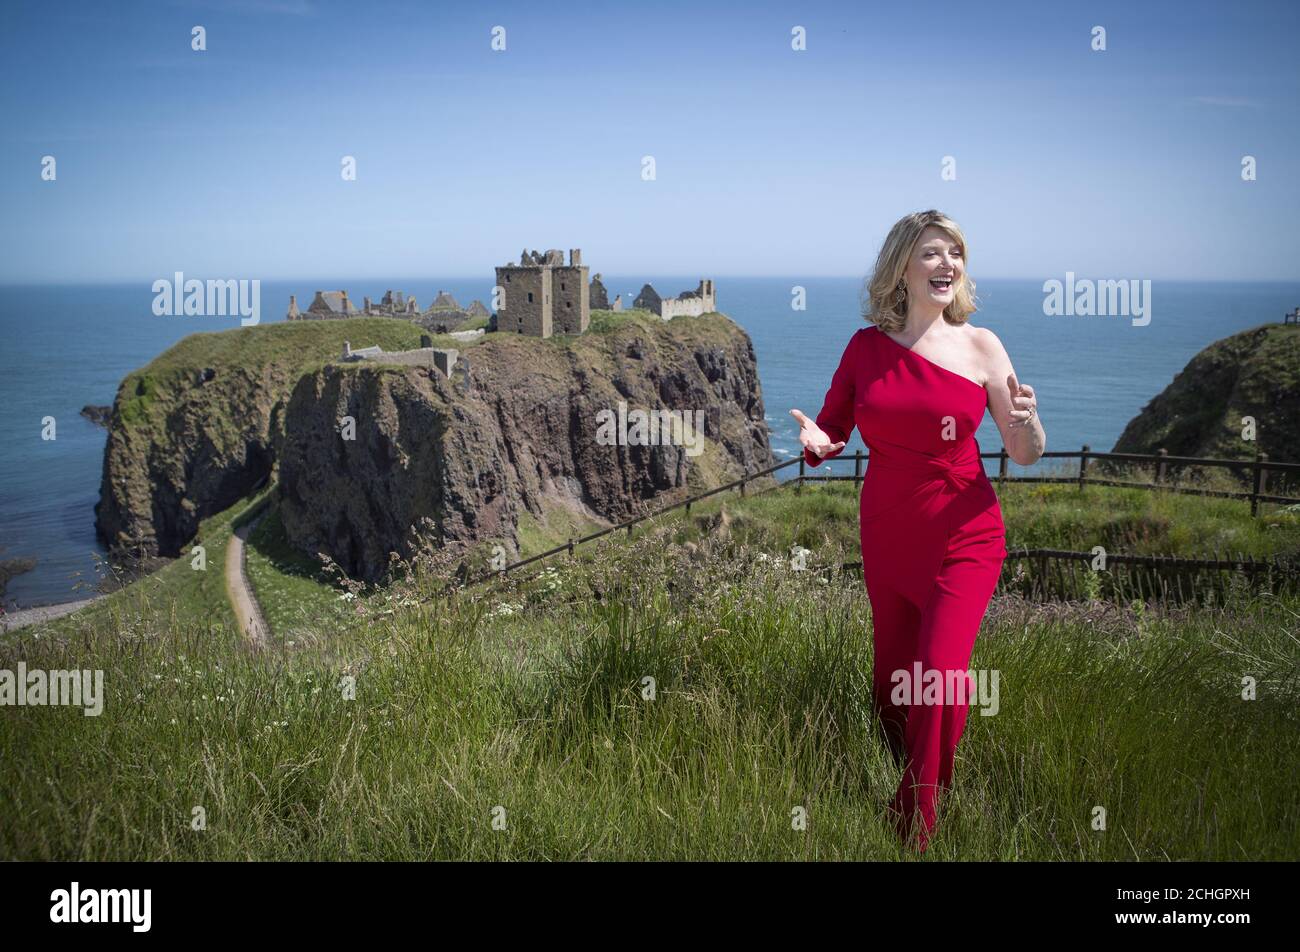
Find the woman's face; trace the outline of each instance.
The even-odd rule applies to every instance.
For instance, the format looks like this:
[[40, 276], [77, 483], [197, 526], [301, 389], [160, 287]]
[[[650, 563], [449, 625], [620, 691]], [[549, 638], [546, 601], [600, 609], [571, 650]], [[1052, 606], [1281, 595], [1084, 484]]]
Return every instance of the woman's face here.
[[920, 236], [909, 258], [905, 273], [909, 301], [927, 301], [941, 310], [953, 301], [956, 288], [964, 274], [964, 254], [959, 245], [943, 230], [933, 225], [927, 227]]

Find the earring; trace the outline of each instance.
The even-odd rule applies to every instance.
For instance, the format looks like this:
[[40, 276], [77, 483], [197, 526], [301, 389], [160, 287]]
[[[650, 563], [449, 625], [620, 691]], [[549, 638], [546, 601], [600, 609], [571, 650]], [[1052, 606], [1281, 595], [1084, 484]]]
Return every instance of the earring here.
[[901, 279], [895, 294], [896, 304], [900, 305], [904, 303], [906, 298], [906, 288], [905, 283]]

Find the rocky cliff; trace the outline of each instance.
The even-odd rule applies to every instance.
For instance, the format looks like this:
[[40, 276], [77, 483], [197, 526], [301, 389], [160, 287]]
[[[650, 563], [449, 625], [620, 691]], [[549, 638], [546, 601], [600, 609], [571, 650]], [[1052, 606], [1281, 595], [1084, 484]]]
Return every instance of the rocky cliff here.
[[[305, 554], [327, 553], [352, 575], [377, 580], [387, 567], [389, 551], [408, 556], [412, 526], [431, 526], [434, 543], [456, 547], [498, 542], [511, 556], [518, 551], [520, 521], [561, 507], [591, 523], [617, 521], [652, 499], [678, 497], [773, 463], [753, 347], [745, 332], [722, 314], [664, 322], [638, 312], [598, 315], [589, 334], [543, 340], [496, 332], [460, 347], [461, 358], [450, 380], [433, 368], [377, 363], [331, 363], [345, 337], [356, 347], [378, 342], [387, 350], [418, 345], [419, 328], [394, 319], [312, 322], [305, 337], [259, 347], [254, 337], [286, 326], [244, 328], [202, 338], [243, 335], [246, 342], [168, 354], [123, 383], [114, 408], [97, 524], [109, 542], [139, 541], [146, 550], [174, 556], [192, 536], [199, 520], [232, 504], [263, 478], [275, 478], [288, 541]], [[620, 400], [631, 410], [703, 411], [704, 453], [693, 457], [683, 445], [604, 445], [596, 438], [601, 411], [617, 412]], [[416, 341], [376, 341], [375, 328], [393, 336], [408, 328]], [[349, 440], [339, 421], [353, 420]]]
[[337, 356], [350, 335], [382, 343], [385, 348], [418, 347], [420, 330], [407, 322], [388, 319], [361, 319], [353, 321], [285, 323], [190, 335], [121, 383], [112, 408], [96, 514], [96, 531], [109, 550], [125, 550], [145, 556], [175, 556], [194, 535], [200, 521], [229, 507], [270, 474], [282, 434], [284, 405], [302, 374]]
[[[386, 570], [389, 552], [410, 555], [408, 531], [426, 518], [435, 544], [465, 550], [475, 543], [498, 543], [512, 557], [517, 554], [520, 519], [526, 512], [540, 521], [558, 506], [598, 524], [626, 519], [648, 500], [667, 501], [773, 463], [752, 343], [742, 329], [720, 314], [665, 323], [636, 318], [581, 337], [544, 340], [500, 333], [462, 352], [462, 364], [448, 379], [430, 368], [361, 364], [329, 366], [300, 380], [288, 405], [279, 478], [281, 515], [290, 543], [304, 553], [326, 552], [352, 575], [374, 581]], [[703, 412], [704, 452], [692, 457], [683, 445], [604, 445], [597, 437], [602, 411], [617, 414], [619, 401], [632, 409]], [[339, 420], [353, 419], [356, 439], [344, 440]]]
[[[1250, 460], [1258, 449], [1277, 461], [1300, 461], [1300, 361], [1300, 325], [1269, 324], [1246, 330], [1215, 342], [1198, 353], [1161, 393], [1152, 399], [1126, 427], [1112, 452], [1154, 453], [1163, 447], [1169, 454]], [[1255, 440], [1243, 438], [1243, 416], [1255, 420]]]

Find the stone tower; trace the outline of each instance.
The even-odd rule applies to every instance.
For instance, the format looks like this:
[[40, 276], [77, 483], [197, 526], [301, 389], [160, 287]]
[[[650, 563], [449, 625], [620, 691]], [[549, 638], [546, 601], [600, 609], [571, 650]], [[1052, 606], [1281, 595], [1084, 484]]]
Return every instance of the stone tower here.
[[568, 334], [581, 334], [587, 331], [590, 321], [588, 268], [581, 263], [581, 249], [570, 249], [567, 267], [560, 249], [550, 249], [544, 253], [523, 251], [518, 265], [509, 264], [496, 268], [496, 283], [503, 291], [503, 302], [497, 314], [497, 329], [541, 337], [550, 337], [553, 333]]

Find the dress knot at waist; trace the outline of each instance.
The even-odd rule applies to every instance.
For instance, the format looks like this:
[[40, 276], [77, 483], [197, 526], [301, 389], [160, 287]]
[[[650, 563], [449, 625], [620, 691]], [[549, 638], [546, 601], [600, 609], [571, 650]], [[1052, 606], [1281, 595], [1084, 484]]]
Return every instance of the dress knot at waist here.
[[940, 479], [953, 491], [960, 491], [975, 482], [983, 472], [977, 443], [973, 437], [955, 445], [947, 451], [938, 455], [922, 453], [904, 448], [871, 447], [868, 464], [868, 472], [873, 469], [904, 473], [914, 476], [922, 483]]

